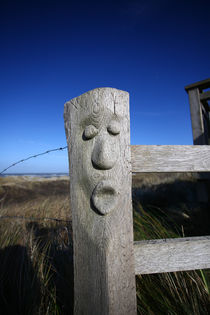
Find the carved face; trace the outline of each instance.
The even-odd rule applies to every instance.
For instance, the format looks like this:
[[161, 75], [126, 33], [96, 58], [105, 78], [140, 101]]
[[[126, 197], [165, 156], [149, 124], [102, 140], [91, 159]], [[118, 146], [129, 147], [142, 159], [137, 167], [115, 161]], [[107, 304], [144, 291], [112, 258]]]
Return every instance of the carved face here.
[[[67, 139], [71, 142], [70, 151], [70, 167], [72, 176], [77, 179], [75, 183], [77, 192], [84, 204], [84, 208], [87, 209], [86, 201], [92, 210], [99, 214], [104, 215], [109, 213], [116, 208], [120, 208], [124, 198], [121, 193], [123, 186], [128, 184], [123, 182], [130, 171], [129, 158], [125, 160], [125, 157], [130, 155], [129, 144], [129, 109], [128, 104], [129, 100], [129, 96], [127, 92], [122, 91], [110, 88], [100, 88], [88, 92], [70, 101], [65, 108]], [[71, 163], [71, 159], [78, 162], [80, 170], [76, 170]]]
[[90, 117], [85, 119], [81, 125], [82, 129], [82, 136], [83, 156], [81, 157], [85, 179], [84, 177], [82, 180], [84, 187], [90, 197], [90, 203], [92, 208], [101, 214], [106, 214], [113, 210], [117, 202], [119, 195], [119, 178], [116, 177], [119, 175], [117, 164], [119, 157], [119, 146], [120, 124], [119, 118], [109, 110], [104, 110], [99, 117], [104, 119], [99, 119], [97, 123]]

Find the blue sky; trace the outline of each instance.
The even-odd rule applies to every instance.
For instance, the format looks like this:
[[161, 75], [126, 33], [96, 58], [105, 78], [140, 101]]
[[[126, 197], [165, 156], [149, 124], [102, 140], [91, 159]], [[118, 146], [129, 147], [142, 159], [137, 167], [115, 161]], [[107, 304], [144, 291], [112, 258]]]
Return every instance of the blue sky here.
[[[210, 4], [209, 0], [190, 1], [186, 0], [179, 1], [159, 0], [99, 1], [43, 0], [17, 1], [3, 0], [0, 6], [0, 38], [1, 42], [0, 57], [0, 104], [1, 108], [0, 139], [1, 150], [0, 159], [0, 171], [15, 162], [30, 155], [66, 145], [63, 118], [63, 106], [65, 102], [89, 90], [99, 87], [113, 87], [128, 91], [130, 95], [131, 144], [192, 144], [192, 134], [188, 98], [183, 86], [209, 77], [210, 73]], [[68, 172], [67, 151], [59, 151], [20, 164], [7, 171], [12, 173], [45, 172]]]

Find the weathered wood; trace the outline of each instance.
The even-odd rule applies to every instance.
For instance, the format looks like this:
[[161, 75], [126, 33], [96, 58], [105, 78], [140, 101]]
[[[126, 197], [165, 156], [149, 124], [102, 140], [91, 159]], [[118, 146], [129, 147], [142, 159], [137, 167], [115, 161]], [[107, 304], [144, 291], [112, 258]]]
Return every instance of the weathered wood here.
[[131, 171], [130, 142], [129, 93], [111, 88], [98, 88], [73, 99], [65, 104], [64, 118], [69, 154], [70, 176], [70, 195], [73, 225], [74, 259], [74, 313], [79, 314], [118, 315], [136, 314], [136, 304], [135, 271], [133, 249], [133, 231], [131, 197]]
[[209, 112], [209, 106], [207, 101], [210, 99], [210, 91], [203, 92], [204, 89], [210, 88], [210, 78], [208, 78], [208, 79], [191, 84], [185, 87], [186, 92], [187, 91], [189, 98], [191, 117], [192, 128], [193, 134], [193, 143], [196, 145], [208, 145], [209, 143], [209, 121], [206, 121], [202, 111], [202, 103], [205, 108], [205, 111]]
[[205, 141], [209, 146], [210, 144], [210, 104], [208, 102], [210, 99], [210, 91], [208, 91], [200, 94], [200, 99], [201, 103], [203, 106], [202, 110], [204, 123], [205, 137]]
[[205, 146], [175, 145], [168, 146], [168, 145], [136, 145], [131, 147], [131, 152], [132, 172], [210, 172], [210, 146], [206, 145]]
[[197, 82], [189, 85], [185, 86], [185, 90], [188, 91], [188, 90], [197, 88], [201, 90], [206, 89], [210, 87], [210, 78], [200, 81]]
[[202, 145], [209, 144], [205, 142], [205, 137], [204, 133], [205, 133], [203, 121], [201, 105], [200, 100], [199, 88], [195, 89], [188, 90], [188, 94], [190, 106], [191, 118], [192, 127], [193, 135], [193, 141], [194, 145]]
[[135, 268], [136, 274], [146, 274], [168, 272], [183, 271], [210, 268], [210, 236], [205, 236], [203, 237], [195, 237], [185, 238], [152, 240], [146, 241], [134, 242]]

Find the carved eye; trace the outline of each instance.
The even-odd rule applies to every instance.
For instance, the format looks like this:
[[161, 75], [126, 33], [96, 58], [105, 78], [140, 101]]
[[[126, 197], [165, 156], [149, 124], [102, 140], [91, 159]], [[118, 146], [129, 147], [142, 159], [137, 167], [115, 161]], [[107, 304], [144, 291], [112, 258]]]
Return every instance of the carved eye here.
[[119, 122], [115, 121], [113, 121], [108, 125], [107, 129], [110, 134], [114, 135], [118, 135], [120, 132], [120, 126]]
[[95, 126], [91, 125], [90, 125], [86, 127], [83, 134], [86, 140], [87, 139], [91, 139], [97, 135], [98, 134], [98, 130]]

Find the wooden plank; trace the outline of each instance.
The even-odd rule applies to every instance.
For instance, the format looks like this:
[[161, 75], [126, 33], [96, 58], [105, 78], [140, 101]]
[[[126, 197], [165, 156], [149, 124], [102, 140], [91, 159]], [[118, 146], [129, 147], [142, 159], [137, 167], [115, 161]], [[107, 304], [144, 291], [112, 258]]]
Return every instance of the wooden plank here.
[[189, 85], [185, 86], [185, 90], [188, 91], [188, 90], [197, 88], [202, 89], [200, 90], [206, 89], [210, 87], [210, 78], [200, 81], [197, 82]]
[[146, 241], [134, 242], [135, 268], [136, 274], [146, 274], [168, 272], [183, 271], [201, 269], [205, 269], [210, 268], [210, 236], [206, 236], [202, 237], [194, 237], [186, 238], [168, 239], [152, 240]]
[[70, 163], [70, 195], [72, 214], [74, 254], [74, 314], [99, 315], [115, 314], [132, 315], [136, 314], [136, 303], [135, 270], [133, 250], [133, 228], [131, 194], [131, 176], [130, 135], [129, 100], [129, 93], [111, 88], [98, 88], [82, 95], [65, 104], [64, 116]]
[[208, 78], [208, 79], [191, 84], [185, 87], [186, 92], [187, 91], [189, 99], [191, 116], [192, 129], [193, 133], [193, 143], [196, 145], [208, 145], [209, 143], [209, 134], [208, 136], [209, 131], [204, 122], [203, 119], [201, 104], [204, 106], [206, 111], [208, 112], [209, 110], [209, 106], [208, 101], [210, 98], [210, 91], [203, 92], [204, 89], [210, 88], [210, 78]]
[[131, 152], [132, 172], [210, 172], [210, 146], [206, 145], [205, 146], [183, 145], [136, 145], [131, 147]]

